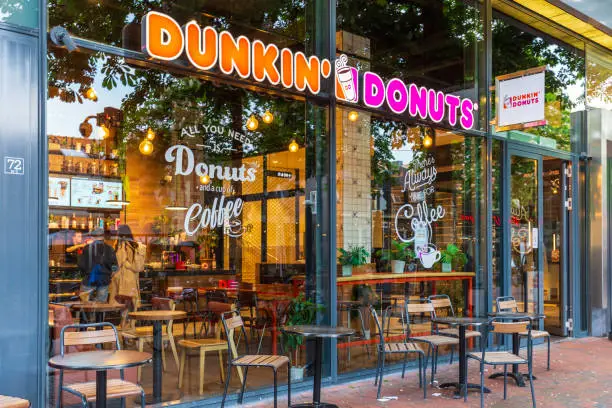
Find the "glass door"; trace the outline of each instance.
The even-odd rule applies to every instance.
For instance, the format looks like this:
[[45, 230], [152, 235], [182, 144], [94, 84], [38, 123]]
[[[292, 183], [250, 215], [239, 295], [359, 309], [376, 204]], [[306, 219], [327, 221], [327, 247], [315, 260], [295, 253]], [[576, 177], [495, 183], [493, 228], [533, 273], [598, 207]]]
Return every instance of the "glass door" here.
[[546, 316], [544, 323], [545, 330], [555, 335], [567, 336], [567, 329], [565, 323], [567, 316], [567, 307], [568, 291], [567, 282], [569, 259], [568, 233], [569, 219], [568, 198], [571, 194], [569, 178], [567, 170], [569, 163], [561, 159], [550, 157], [543, 157], [543, 245], [542, 249], [543, 263], [543, 311]]
[[537, 157], [527, 157], [510, 151], [509, 161], [510, 183], [509, 206], [510, 222], [509, 227], [510, 239], [509, 258], [510, 283], [508, 293], [516, 299], [520, 311], [534, 313], [540, 311], [541, 265], [540, 254], [541, 182], [541, 159]]

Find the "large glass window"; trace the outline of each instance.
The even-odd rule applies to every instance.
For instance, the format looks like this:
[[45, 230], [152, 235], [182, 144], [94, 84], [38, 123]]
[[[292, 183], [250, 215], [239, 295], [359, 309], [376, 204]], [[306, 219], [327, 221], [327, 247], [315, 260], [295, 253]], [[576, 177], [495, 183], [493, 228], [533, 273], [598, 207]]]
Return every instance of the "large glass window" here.
[[4, 22], [16, 25], [30, 28], [34, 28], [38, 26], [39, 10], [39, 0], [8, 0], [0, 2], [0, 22]]
[[[338, 216], [337, 239], [339, 255], [338, 270], [338, 319], [340, 324], [352, 326], [358, 334], [339, 346], [340, 372], [376, 366], [375, 348], [370, 346], [377, 341], [379, 332], [367, 307], [374, 306], [380, 315], [390, 306], [397, 306], [396, 317], [400, 314], [405, 300], [418, 301], [433, 295], [448, 295], [456, 315], [463, 316], [481, 314], [483, 307], [481, 294], [487, 280], [480, 269], [479, 248], [482, 239], [479, 233], [480, 211], [478, 203], [482, 193], [481, 155], [484, 144], [481, 138], [467, 136], [440, 128], [392, 120], [360, 111], [341, 109], [337, 111], [337, 212]], [[404, 334], [401, 318], [385, 322], [391, 337], [402, 339]], [[412, 334], [427, 334], [414, 329], [419, 325], [412, 327]]]
[[[249, 335], [237, 345], [237, 354], [245, 354], [248, 339], [251, 353], [292, 355], [296, 370], [303, 369], [306, 359], [303, 342], [281, 336], [280, 327], [288, 321], [314, 324], [330, 311], [319, 280], [322, 269], [314, 262], [326, 263], [320, 255], [322, 229], [314, 226], [330, 221], [317, 218], [326, 213], [325, 165], [327, 109], [298, 100], [286, 99], [148, 68], [129, 60], [106, 54], [67, 53], [53, 47], [49, 54], [48, 142], [49, 146], [49, 289], [55, 317], [55, 353], [59, 352], [58, 337], [60, 328], [72, 321], [92, 322], [98, 315], [80, 311], [83, 303], [99, 302], [125, 306], [130, 311], [160, 308], [160, 303], [187, 312], [187, 318], [165, 327], [166, 363], [162, 394], [163, 399], [194, 399], [222, 394], [221, 376], [227, 360], [225, 339], [221, 337], [222, 351], [207, 352], [204, 378], [200, 373], [200, 356], [207, 351], [197, 345], [218, 338], [223, 330], [218, 313], [236, 308], [242, 315]], [[127, 348], [151, 350], [150, 323], [135, 321], [120, 312], [120, 306], [102, 317], [118, 326]], [[248, 377], [248, 389], [272, 385], [272, 372], [264, 370]], [[149, 389], [153, 381], [151, 365], [129, 375]], [[57, 395], [57, 376], [52, 375], [50, 401]], [[240, 381], [234, 370], [231, 392], [239, 388]], [[66, 382], [85, 381], [76, 374], [63, 377]], [[101, 248], [105, 261], [96, 262], [96, 248]], [[184, 372], [180, 391], [176, 388], [179, 370]], [[281, 369], [279, 382], [285, 381], [286, 371]], [[64, 392], [65, 405], [73, 400]], [[304, 282], [314, 283], [305, 292]]]

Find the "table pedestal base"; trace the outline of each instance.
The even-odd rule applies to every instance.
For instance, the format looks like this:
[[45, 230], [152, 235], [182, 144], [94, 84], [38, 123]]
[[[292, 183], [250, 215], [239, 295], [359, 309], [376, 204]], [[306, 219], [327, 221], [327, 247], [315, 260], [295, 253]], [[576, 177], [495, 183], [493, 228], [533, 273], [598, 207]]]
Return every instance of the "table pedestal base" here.
[[[456, 389], [454, 394], [454, 398], [461, 398], [464, 396], [463, 385], [457, 382], [450, 382], [439, 385], [439, 388], [450, 388], [452, 387]], [[481, 388], [479, 384], [468, 383], [466, 385], [469, 391], [471, 389], [480, 392]], [[484, 393], [489, 393], [492, 391], [486, 387], [484, 387]]]
[[318, 403], [310, 402], [310, 403], [291, 404], [291, 408], [339, 408], [337, 405], [323, 402]]
[[[525, 387], [526, 385], [526, 380], [528, 383], [529, 379], [529, 374], [519, 373], [510, 372], [506, 374], [510, 378], [514, 379], [518, 387]], [[495, 373], [489, 376], [490, 379], [499, 378], [504, 376], [503, 372], [499, 373]], [[538, 379], [534, 376], [531, 377], [535, 380]]]

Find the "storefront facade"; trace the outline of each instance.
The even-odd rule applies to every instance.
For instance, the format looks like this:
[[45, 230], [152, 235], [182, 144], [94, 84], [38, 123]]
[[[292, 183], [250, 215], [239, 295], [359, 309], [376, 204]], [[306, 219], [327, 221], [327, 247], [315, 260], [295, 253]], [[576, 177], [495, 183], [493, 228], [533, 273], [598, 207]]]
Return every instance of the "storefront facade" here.
[[[324, 372], [331, 382], [372, 374], [375, 366], [374, 327], [368, 309], [442, 293], [448, 295], [457, 314], [483, 316], [492, 311], [497, 296], [514, 296], [522, 310], [547, 314], [542, 327], [557, 336], [606, 335], [610, 330], [610, 225], [612, 165], [612, 30], [560, 3], [557, 11], [591, 27], [586, 31], [511, 1], [266, 1], [208, 1], [188, 3], [16, 1], [0, 8], [0, 139], [4, 170], [0, 175], [3, 230], [2, 301], [5, 311], [0, 394], [25, 395], [40, 407], [57, 398], [57, 377], [45, 364], [56, 345], [56, 331], [48, 329], [48, 302], [60, 308], [82, 297], [84, 278], [80, 257], [84, 246], [102, 236], [118, 255], [118, 272], [108, 286], [108, 302], [127, 297], [134, 307], [148, 309], [155, 297], [171, 298], [178, 308], [191, 311], [191, 320], [175, 323], [176, 344], [169, 344], [163, 394], [176, 403], [217, 405], [223, 391], [216, 352], [209, 357], [204, 381], [200, 381], [197, 355], [179, 340], [208, 335], [215, 320], [205, 310], [210, 301], [237, 305], [248, 324], [251, 341], [261, 354], [288, 354], [304, 380], [294, 386], [307, 387], [313, 350], [277, 330], [284, 322], [352, 326], [356, 336], [325, 345]], [[251, 397], [271, 392], [272, 376], [249, 377]], [[150, 387], [152, 373], [144, 368], [140, 382]], [[312, 310], [312, 319], [294, 312], [300, 307]], [[240, 383], [236, 378], [230, 389], [233, 399]], [[179, 390], [178, 370], [186, 372]], [[108, 319], [118, 323], [121, 316], [109, 314]]]

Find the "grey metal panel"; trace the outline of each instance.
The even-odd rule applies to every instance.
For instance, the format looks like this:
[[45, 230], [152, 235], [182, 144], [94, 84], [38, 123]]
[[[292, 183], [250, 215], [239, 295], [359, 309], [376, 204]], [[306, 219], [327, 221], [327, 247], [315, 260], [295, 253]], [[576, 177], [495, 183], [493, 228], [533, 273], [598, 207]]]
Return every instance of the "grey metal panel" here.
[[[0, 176], [0, 295], [2, 311], [0, 321], [0, 393], [28, 398], [35, 407], [43, 406], [44, 396], [44, 335], [47, 329], [43, 317], [47, 297], [42, 296], [46, 275], [42, 267], [41, 255], [45, 252], [43, 247], [45, 203], [41, 199], [43, 183], [41, 163], [46, 163], [39, 140], [40, 103], [39, 70], [42, 62], [38, 38], [0, 30], [0, 158], [2, 165]], [[7, 175], [4, 171], [4, 156], [24, 158], [24, 175]]]

